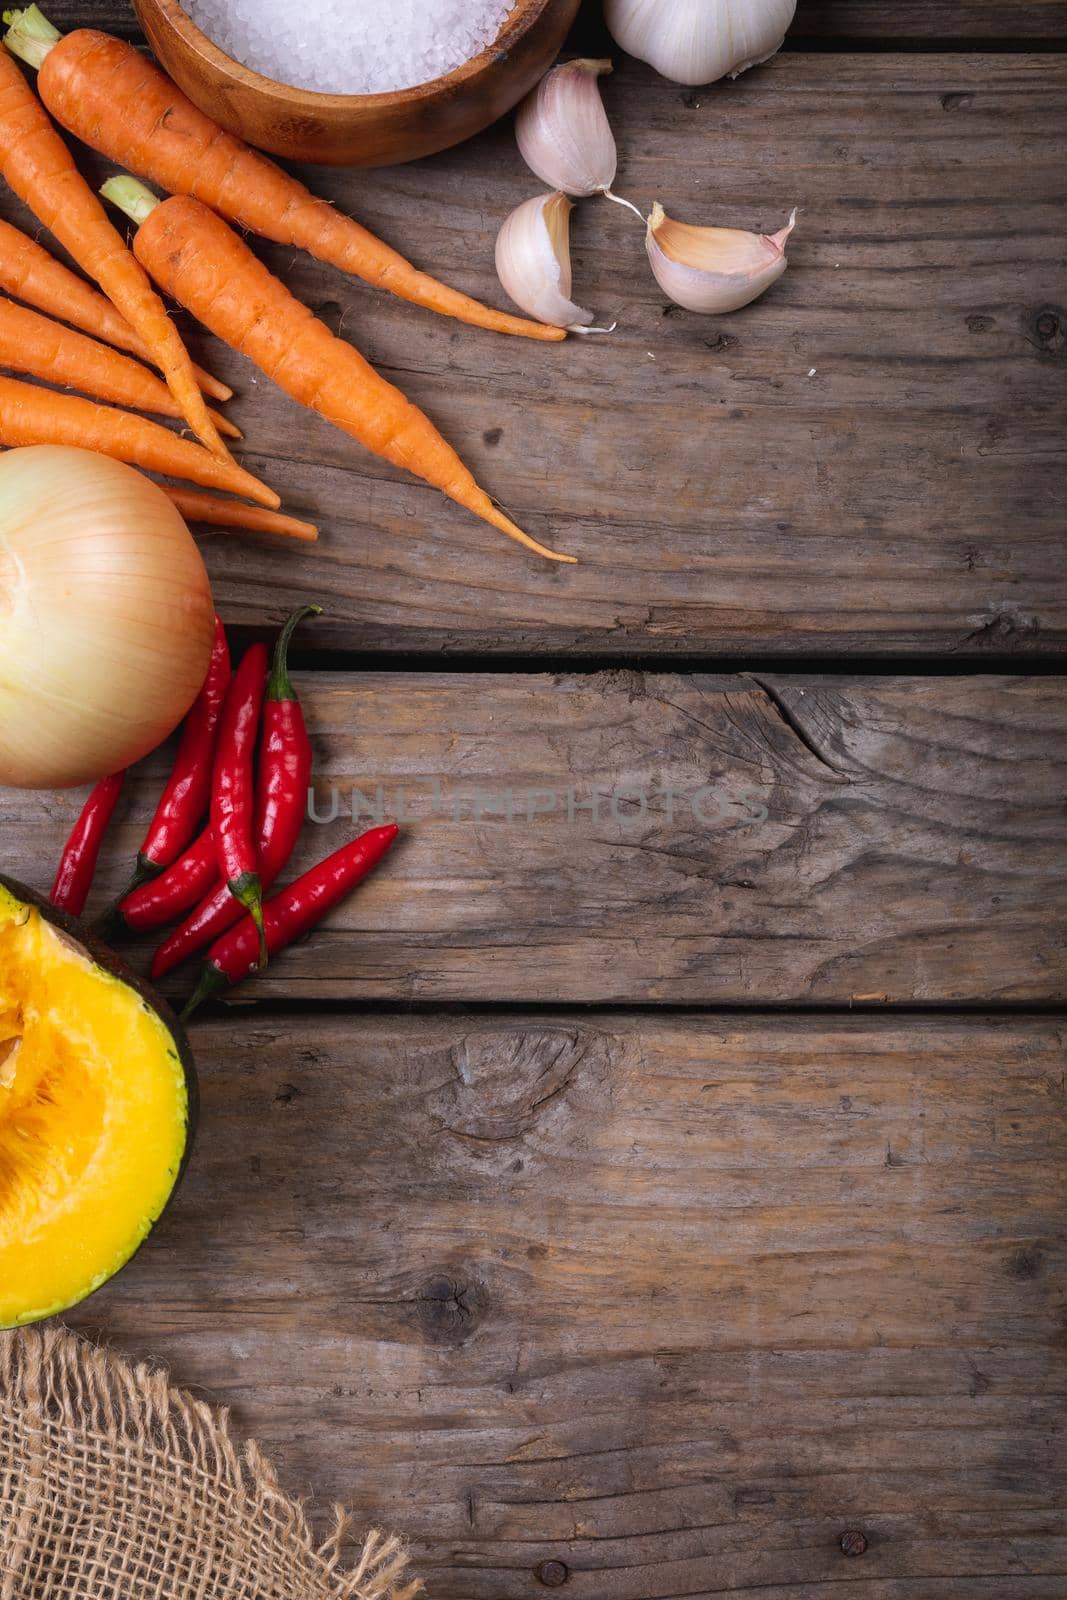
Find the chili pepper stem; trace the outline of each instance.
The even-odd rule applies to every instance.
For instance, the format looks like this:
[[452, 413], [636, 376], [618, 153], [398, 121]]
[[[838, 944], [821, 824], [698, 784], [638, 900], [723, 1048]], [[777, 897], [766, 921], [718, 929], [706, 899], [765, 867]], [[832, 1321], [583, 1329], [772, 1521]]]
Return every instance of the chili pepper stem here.
[[228, 987], [227, 979], [218, 968], [209, 963], [204, 963], [196, 988], [180, 1014], [182, 1022], [188, 1021], [205, 1002], [214, 998]]
[[136, 858], [135, 868], [128, 882], [116, 899], [100, 916], [94, 925], [94, 931], [105, 940], [112, 938], [123, 926], [123, 918], [119, 907], [131, 894], [161, 873], [163, 869], [139, 852]]
[[292, 613], [277, 640], [266, 698], [273, 701], [286, 701], [294, 699], [288, 668], [288, 653], [292, 637], [297, 627], [306, 617], [321, 615], [322, 607], [316, 604], [308, 604]]
[[159, 875], [164, 869], [139, 851], [136, 859], [134, 871], [125, 889], [119, 897], [119, 901], [123, 900], [136, 890]]
[[263, 915], [262, 892], [262, 883], [258, 873], [244, 873], [241, 877], [230, 881], [229, 886], [231, 893], [250, 914], [259, 938], [259, 957], [258, 966], [261, 971], [266, 968], [269, 958]]

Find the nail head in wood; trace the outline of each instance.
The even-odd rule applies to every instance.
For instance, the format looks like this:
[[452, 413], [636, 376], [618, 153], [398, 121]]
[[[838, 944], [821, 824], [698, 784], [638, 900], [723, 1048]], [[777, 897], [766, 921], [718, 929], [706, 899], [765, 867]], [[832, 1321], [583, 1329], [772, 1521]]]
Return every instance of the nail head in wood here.
[[560, 1587], [566, 1583], [569, 1576], [569, 1568], [563, 1563], [557, 1560], [548, 1560], [539, 1564], [535, 1569], [534, 1575], [539, 1583], [547, 1587], [552, 1588]]

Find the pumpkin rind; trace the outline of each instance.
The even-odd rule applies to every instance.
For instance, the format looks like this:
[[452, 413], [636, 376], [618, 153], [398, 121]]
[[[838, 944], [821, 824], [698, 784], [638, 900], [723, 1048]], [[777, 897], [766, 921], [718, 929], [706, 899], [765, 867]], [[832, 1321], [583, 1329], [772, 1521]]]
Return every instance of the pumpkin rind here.
[[[19, 987], [32, 1002], [33, 1025], [0, 1065], [0, 1327], [21, 1325], [65, 1310], [99, 1288], [131, 1259], [169, 1205], [189, 1157], [198, 1111], [197, 1075], [184, 1031], [166, 1003], [111, 950], [24, 885], [0, 874], [0, 939], [26, 927], [26, 948], [6, 973], [10, 995]], [[19, 1084], [17, 1056], [24, 1044], [33, 1050]], [[16, 1137], [4, 1140], [5, 1112]], [[14, 907], [26, 907], [26, 919], [14, 920]]]

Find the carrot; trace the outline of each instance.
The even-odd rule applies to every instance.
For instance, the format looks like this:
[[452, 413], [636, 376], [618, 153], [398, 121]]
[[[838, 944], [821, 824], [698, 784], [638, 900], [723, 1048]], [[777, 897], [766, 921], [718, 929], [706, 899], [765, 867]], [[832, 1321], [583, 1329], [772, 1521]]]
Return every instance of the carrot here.
[[369, 231], [312, 194], [301, 183], [202, 114], [162, 72], [126, 42], [89, 28], [61, 36], [34, 6], [13, 14], [15, 24], [6, 37], [9, 48], [40, 70], [39, 91], [50, 111], [68, 130], [106, 156], [170, 192], [196, 197], [242, 228], [295, 247], [410, 302], [489, 330], [545, 341], [564, 339], [565, 331], [491, 309], [425, 275]]
[[196, 491], [166, 486], [166, 492], [187, 521], [223, 528], [231, 528], [280, 535], [307, 542], [318, 540], [319, 529], [313, 524], [278, 512]]
[[73, 445], [96, 451], [156, 473], [186, 479], [212, 489], [219, 489], [256, 499], [275, 510], [280, 504], [279, 497], [231, 460], [222, 462], [198, 445], [145, 418], [66, 393], [60, 393], [0, 375], [0, 444], [13, 447], [37, 444]]
[[246, 356], [293, 397], [354, 437], [376, 454], [413, 473], [528, 548], [551, 560], [572, 561], [535, 542], [496, 507], [427, 417], [395, 387], [379, 376], [353, 347], [338, 338], [276, 278], [222, 219], [195, 199], [177, 195], [161, 203], [136, 179], [121, 177], [107, 181], [100, 192], [140, 224], [132, 245], [138, 259], [163, 290], [194, 313], [210, 330]]
[[[178, 417], [182, 413], [164, 382], [136, 361], [41, 314], [0, 296], [0, 365], [131, 409]], [[219, 431], [239, 439], [240, 431], [224, 417], [215, 416]]]
[[157, 294], [76, 167], [69, 152], [11, 55], [0, 47], [0, 172], [14, 192], [27, 204], [82, 267], [95, 280], [148, 345], [183, 413], [198, 438], [221, 461], [229, 460], [228, 452], [208, 412], [182, 340]]
[[[12, 296], [98, 339], [150, 362], [154, 359], [143, 342], [108, 299], [54, 258], [39, 243], [0, 218], [0, 288]], [[232, 399], [233, 391], [207, 373], [193, 367], [202, 391], [217, 401]]]

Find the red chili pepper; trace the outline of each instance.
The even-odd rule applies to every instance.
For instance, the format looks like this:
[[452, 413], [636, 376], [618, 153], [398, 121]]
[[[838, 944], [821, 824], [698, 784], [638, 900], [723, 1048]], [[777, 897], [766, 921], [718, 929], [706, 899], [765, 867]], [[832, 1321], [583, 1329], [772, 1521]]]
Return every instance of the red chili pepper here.
[[[268, 949], [275, 955], [321, 921], [375, 867], [400, 832], [394, 823], [370, 830], [342, 848], [267, 901], [263, 908]], [[246, 917], [213, 945], [204, 964], [197, 988], [182, 1014], [186, 1019], [207, 999], [248, 977], [258, 966], [258, 934], [251, 919]]]
[[263, 924], [262, 887], [256, 859], [254, 836], [254, 757], [268, 670], [268, 656], [263, 644], [255, 644], [247, 651], [231, 680], [221, 718], [212, 785], [211, 821], [215, 839], [220, 876], [236, 900], [249, 911], [259, 933], [261, 966], [267, 964], [268, 950]]
[[321, 606], [307, 605], [291, 614], [277, 642], [264, 712], [257, 796], [256, 832], [259, 866], [265, 888], [275, 881], [291, 857], [305, 820], [312, 763], [312, 749], [302, 708], [293, 689], [288, 670], [288, 649], [297, 626], [307, 617], [321, 614]]
[[123, 771], [104, 779], [96, 785], [89, 797], [69, 837], [62, 855], [50, 898], [54, 906], [77, 917], [82, 915], [95, 874], [103, 838], [121, 792], [126, 775]]
[[[294, 693], [288, 671], [288, 650], [294, 630], [305, 617], [321, 612], [318, 606], [304, 606], [290, 617], [278, 641], [263, 715], [256, 803], [256, 833], [259, 870], [264, 893], [271, 888], [292, 856], [305, 818], [312, 763], [312, 749], [302, 708]], [[213, 941], [243, 916], [243, 911], [223, 883], [165, 940], [153, 958], [152, 973], [157, 979]]]
[[213, 653], [204, 685], [186, 717], [173, 769], [139, 852], [133, 889], [175, 862], [189, 844], [209, 807], [216, 736], [231, 676], [230, 655], [222, 622], [216, 615]]
[[[128, 894], [118, 905], [117, 912], [129, 929], [140, 932], [158, 929], [173, 921], [198, 902], [218, 881], [218, 859], [213, 830], [209, 825], [185, 852], [161, 874]], [[238, 916], [242, 913], [224, 885], [221, 891], [228, 906], [232, 904]]]

